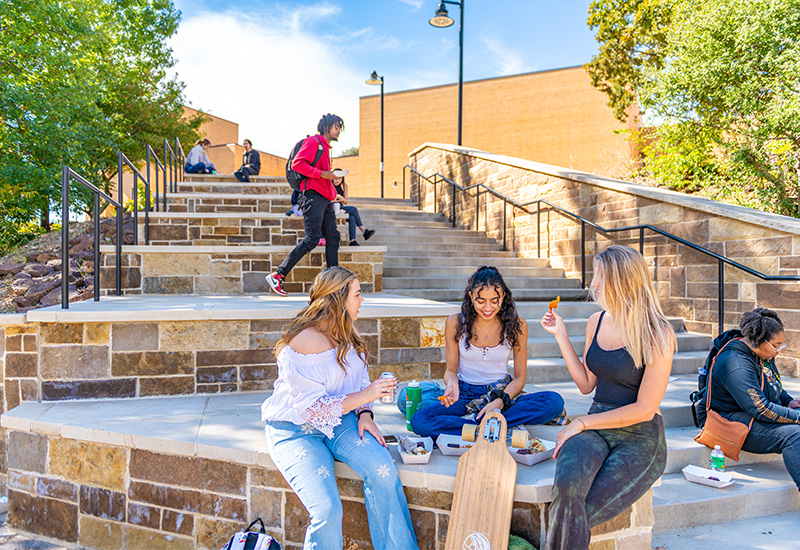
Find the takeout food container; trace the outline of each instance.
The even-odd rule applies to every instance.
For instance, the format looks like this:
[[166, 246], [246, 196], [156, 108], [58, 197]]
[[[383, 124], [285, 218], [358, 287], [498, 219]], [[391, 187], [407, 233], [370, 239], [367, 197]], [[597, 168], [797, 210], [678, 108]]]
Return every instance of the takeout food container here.
[[539, 439], [546, 450], [538, 453], [524, 454], [520, 454], [520, 451], [524, 451], [524, 449], [520, 449], [509, 446], [508, 449], [515, 461], [523, 465], [531, 466], [550, 458], [553, 456], [556, 444], [554, 441]]
[[732, 472], [720, 472], [692, 465], [688, 465], [682, 470], [685, 477], [688, 481], [717, 488], [722, 488], [730, 486], [734, 483]]
[[398, 449], [404, 464], [425, 464], [429, 462], [433, 448], [433, 440], [429, 437], [420, 437], [408, 436], [409, 441], [415, 442], [422, 442], [425, 448], [428, 452], [420, 455], [404, 453], [398, 444]]
[[[452, 456], [461, 456], [474, 445], [474, 443], [465, 441], [458, 435], [443, 434], [438, 436], [437, 441], [437, 445], [442, 453], [443, 455]], [[458, 446], [448, 446], [448, 444]]]

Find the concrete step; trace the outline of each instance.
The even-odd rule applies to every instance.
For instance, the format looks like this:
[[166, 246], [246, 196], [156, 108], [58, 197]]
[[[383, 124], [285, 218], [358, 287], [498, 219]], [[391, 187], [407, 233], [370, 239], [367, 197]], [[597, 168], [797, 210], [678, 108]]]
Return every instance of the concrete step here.
[[[423, 268], [407, 266], [388, 266], [384, 263], [383, 273], [384, 277], [406, 277], [423, 276], [427, 277], [444, 276], [459, 280], [465, 285], [467, 280], [477, 269], [473, 266], [444, 266], [430, 265]], [[547, 267], [538, 267], [516, 266], [499, 268], [503, 277], [541, 277], [564, 278], [564, 270]], [[374, 241], [370, 240], [370, 245]]]
[[453, 229], [448, 226], [434, 228], [422, 230], [415, 226], [395, 226], [384, 229], [383, 226], [372, 225], [367, 223], [362, 217], [366, 227], [377, 229], [373, 238], [386, 237], [402, 238], [407, 241], [412, 240], [428, 240], [432, 238], [441, 238], [470, 239], [495, 242], [495, 239], [486, 237], [484, 232]]
[[[559, 304], [557, 312], [565, 319], [575, 318], [588, 319], [594, 313], [601, 310], [600, 306], [595, 302], [586, 300], [580, 301], [567, 301], [563, 295], [562, 300]], [[531, 302], [521, 301], [514, 293], [514, 297], [518, 314], [523, 317], [531, 323], [538, 323], [548, 310], [548, 301], [539, 301]], [[554, 295], [551, 300], [555, 298]]]
[[[698, 352], [706, 354], [711, 344], [711, 339], [709, 336], [697, 333], [685, 332], [677, 332], [678, 350], [684, 352]], [[546, 337], [529, 337], [528, 342], [528, 353], [529, 357], [560, 357], [560, 350], [553, 337], [549, 335]], [[585, 334], [581, 334], [570, 338], [573, 347], [579, 356], [583, 354], [585, 343]]]
[[416, 246], [420, 243], [431, 245], [435, 244], [452, 245], [459, 245], [465, 247], [472, 247], [476, 245], [484, 245], [491, 246], [497, 249], [502, 247], [493, 239], [478, 235], [461, 234], [458, 232], [451, 232], [421, 235], [417, 231], [416, 235], [400, 234], [395, 234], [394, 228], [386, 230], [378, 231], [370, 240], [389, 246], [394, 246], [406, 248], [412, 243], [411, 246]]
[[465, 260], [465, 265], [470, 265], [470, 263], [476, 267], [488, 264], [493, 265], [494, 258], [510, 258], [517, 259], [516, 255], [513, 251], [491, 250], [480, 250], [480, 256], [470, 255], [465, 251], [463, 247], [428, 249], [419, 248], [417, 249], [403, 249], [392, 247], [389, 257], [443, 257], [460, 258]]
[[353, 197], [349, 197], [349, 203], [358, 207], [361, 209], [361, 207], [379, 210], [396, 211], [415, 211], [422, 212], [410, 199], [384, 199]]
[[[419, 268], [440, 268], [445, 270], [452, 269], [465, 269], [469, 272], [465, 276], [464, 280], [466, 284], [466, 278], [474, 272], [481, 264], [478, 259], [471, 256], [460, 256], [456, 255], [444, 256], [422, 255], [418, 256], [410, 255], [400, 255], [393, 251], [391, 255], [384, 256], [384, 267], [396, 267], [412, 269]], [[518, 258], [511, 253], [504, 253], [506, 257], [492, 256], [490, 264], [501, 270], [502, 275], [506, 273], [506, 269], [512, 268], [527, 269], [543, 268], [554, 269], [549, 267], [549, 260], [533, 258], [532, 259]]]
[[[514, 300], [547, 301], [553, 300], [554, 294], [560, 294], [563, 299], [578, 300], [587, 298], [587, 291], [575, 288], [556, 288], [549, 290], [539, 290], [541, 289], [530, 290], [526, 289], [514, 290]], [[454, 289], [398, 289], [392, 290], [392, 293], [413, 297], [446, 302], [458, 301], [463, 298], [463, 286], [460, 290]]]
[[[585, 337], [585, 331], [588, 318], [572, 317], [565, 317], [564, 320], [568, 333], [570, 337], [576, 336]], [[528, 331], [529, 337], [553, 337], [540, 325], [541, 318], [531, 318], [523, 316], [528, 323]], [[670, 318], [669, 321], [677, 333], [682, 331], [683, 321], [681, 318]], [[548, 309], [545, 307], [544, 312]]]
[[[239, 184], [238, 180], [231, 174], [184, 174], [184, 183], [201, 183], [206, 182]], [[250, 176], [251, 183], [279, 183], [289, 187], [285, 177], [275, 176]]]
[[689, 528], [653, 533], [651, 547], [658, 550], [709, 550], [716, 548], [727, 550], [780, 550], [794, 548], [800, 531], [800, 514], [790, 512], [781, 514]]
[[[383, 281], [384, 287], [388, 292], [394, 289], [426, 289], [461, 290], [462, 294], [465, 284], [465, 280], [446, 276], [430, 277], [426, 276], [410, 277], [388, 277], [384, 275]], [[523, 278], [513, 277], [506, 277], [505, 280], [508, 286], [513, 289], [515, 295], [522, 290], [530, 290], [556, 288], [577, 288], [576, 280], [561, 277], [539, 278], [527, 277]]]
[[[688, 482], [681, 472], [664, 475], [660, 485], [654, 489], [653, 503], [655, 519], [654, 532], [658, 532], [747, 519], [800, 510], [800, 494], [788, 474], [782, 462], [772, 461], [729, 468], [734, 474], [735, 483], [724, 490]], [[710, 541], [708, 548], [721, 548]]]
[[468, 243], [453, 242], [457, 239], [445, 239], [440, 240], [411, 242], [407, 240], [403, 242], [382, 242], [379, 244], [387, 246], [394, 254], [395, 249], [399, 253], [406, 252], [410, 252], [414, 253], [426, 250], [437, 251], [456, 251], [462, 254], [465, 252], [472, 253], [479, 257], [485, 251], [490, 252], [501, 252], [499, 244], [493, 243]]

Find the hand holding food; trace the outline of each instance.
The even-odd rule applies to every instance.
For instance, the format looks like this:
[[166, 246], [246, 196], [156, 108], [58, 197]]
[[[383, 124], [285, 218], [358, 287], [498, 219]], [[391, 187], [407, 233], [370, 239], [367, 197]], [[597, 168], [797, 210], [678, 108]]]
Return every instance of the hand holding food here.
[[559, 304], [560, 300], [560, 294], [559, 296], [558, 294], [556, 299], [549, 302], [549, 308], [551, 311], [557, 308]]

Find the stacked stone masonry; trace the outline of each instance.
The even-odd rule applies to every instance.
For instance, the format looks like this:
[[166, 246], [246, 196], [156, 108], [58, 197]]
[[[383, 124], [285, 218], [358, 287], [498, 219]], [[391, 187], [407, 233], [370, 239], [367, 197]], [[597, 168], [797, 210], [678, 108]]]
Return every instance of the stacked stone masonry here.
[[[278, 471], [271, 467], [179, 455], [48, 435], [9, 430], [10, 449], [8, 463], [9, 524], [14, 528], [91, 548], [128, 550], [151, 549], [216, 550], [253, 518], [261, 517], [269, 531], [288, 550], [300, 550], [308, 520], [307, 512]], [[591, 549], [649, 548], [653, 522], [652, 491], [615, 519], [594, 528]], [[444, 550], [452, 492], [406, 487], [406, 495], [421, 550]], [[344, 512], [345, 549], [372, 550], [361, 483], [352, 473], [337, 476]], [[546, 535], [547, 503], [514, 502], [511, 532], [541, 545]]]
[[[767, 275], [800, 275], [800, 221], [745, 208], [500, 155], [436, 144], [425, 144], [411, 154], [411, 164], [422, 174], [431, 175], [437, 172], [465, 187], [481, 183], [522, 204], [542, 198], [608, 229], [650, 224]], [[505, 218], [505, 245], [524, 257], [547, 257], [553, 267], [563, 267], [570, 277], [581, 277], [581, 225], [542, 205], [538, 243], [536, 205], [529, 206], [531, 214], [505, 204], [503, 200], [483, 191], [478, 197], [473, 191], [456, 193], [456, 224], [468, 230], [481, 230], [503, 243]], [[649, 231], [645, 231], [644, 252], [665, 310], [668, 316], [682, 317], [688, 330], [714, 335], [718, 333], [718, 260]], [[724, 271], [725, 329], [737, 326], [742, 313], [761, 306], [776, 310], [787, 327], [787, 350], [779, 355], [779, 368], [788, 375], [800, 377], [800, 283], [764, 281], [727, 265]], [[412, 194], [427, 211], [451, 212], [453, 196], [449, 184], [433, 185], [415, 176], [411, 180]], [[639, 231], [612, 233], [607, 237], [586, 227], [586, 284], [591, 280], [593, 256], [611, 243], [639, 247]]]

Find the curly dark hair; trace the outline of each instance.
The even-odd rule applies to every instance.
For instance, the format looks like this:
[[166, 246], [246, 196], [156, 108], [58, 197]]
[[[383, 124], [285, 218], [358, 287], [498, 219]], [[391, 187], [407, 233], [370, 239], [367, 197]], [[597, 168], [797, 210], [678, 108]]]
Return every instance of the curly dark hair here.
[[774, 311], [764, 308], [757, 308], [752, 311], [744, 313], [739, 325], [743, 335], [750, 344], [755, 347], [760, 346], [763, 342], [767, 342], [777, 334], [784, 331], [783, 323]]
[[324, 134], [327, 130], [336, 125], [338, 125], [343, 132], [344, 128], [344, 123], [342, 118], [336, 115], [329, 113], [324, 115], [323, 115], [318, 124], [317, 129], [319, 134]]
[[517, 312], [511, 291], [495, 266], [482, 266], [468, 279], [461, 307], [461, 314], [458, 319], [456, 328], [455, 341], [459, 341], [462, 335], [467, 334], [465, 346], [469, 350], [471, 339], [474, 335], [473, 328], [477, 313], [473, 304], [471, 293], [477, 289], [494, 288], [499, 294], [503, 294], [503, 302], [497, 315], [501, 323], [500, 345], [507, 341], [513, 348], [517, 346], [519, 335], [522, 331], [520, 318]]

